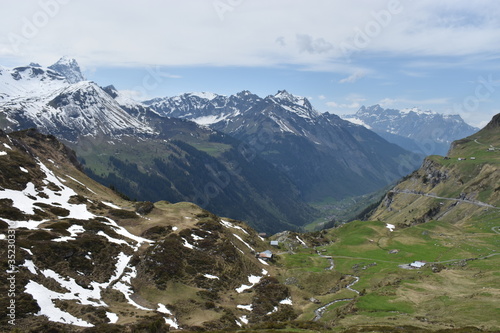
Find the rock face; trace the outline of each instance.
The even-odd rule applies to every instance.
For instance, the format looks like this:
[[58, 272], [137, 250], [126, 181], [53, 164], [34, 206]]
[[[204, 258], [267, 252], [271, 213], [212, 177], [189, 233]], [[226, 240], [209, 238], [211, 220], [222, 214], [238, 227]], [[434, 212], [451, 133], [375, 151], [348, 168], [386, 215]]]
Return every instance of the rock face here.
[[500, 136], [499, 115], [496, 115], [486, 127], [474, 135], [454, 142], [446, 157], [434, 156], [426, 158], [420, 169], [408, 176], [389, 192], [382, 203], [368, 219], [380, 219], [401, 226], [426, 222], [430, 220], [441, 220], [453, 223], [458, 223], [468, 220], [477, 213], [489, 209], [496, 210], [500, 205], [500, 158], [499, 154]]

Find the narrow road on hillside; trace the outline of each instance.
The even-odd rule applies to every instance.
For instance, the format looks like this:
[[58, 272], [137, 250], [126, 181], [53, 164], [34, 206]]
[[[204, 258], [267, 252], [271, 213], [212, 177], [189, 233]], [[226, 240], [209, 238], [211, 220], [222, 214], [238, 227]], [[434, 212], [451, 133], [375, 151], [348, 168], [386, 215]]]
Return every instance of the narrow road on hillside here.
[[500, 226], [494, 226], [496, 227], [492, 227], [491, 230], [498, 234], [500, 234]]
[[409, 194], [423, 196], [434, 198], [438, 199], [455, 201], [460, 202], [467, 203], [483, 207], [498, 209], [500, 209], [500, 208], [480, 201], [474, 200], [456, 198], [452, 198], [442, 197], [432, 194], [416, 192], [417, 191], [405, 190], [392, 190], [388, 192], [390, 192], [400, 194]]

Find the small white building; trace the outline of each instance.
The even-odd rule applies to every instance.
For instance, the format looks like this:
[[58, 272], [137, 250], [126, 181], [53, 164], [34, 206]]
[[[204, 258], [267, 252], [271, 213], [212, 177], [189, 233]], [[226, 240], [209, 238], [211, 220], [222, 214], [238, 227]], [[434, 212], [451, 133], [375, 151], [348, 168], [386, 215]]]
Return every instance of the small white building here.
[[410, 267], [415, 268], [421, 268], [425, 266], [427, 264], [424, 262], [420, 261], [416, 261], [412, 263], [410, 263]]

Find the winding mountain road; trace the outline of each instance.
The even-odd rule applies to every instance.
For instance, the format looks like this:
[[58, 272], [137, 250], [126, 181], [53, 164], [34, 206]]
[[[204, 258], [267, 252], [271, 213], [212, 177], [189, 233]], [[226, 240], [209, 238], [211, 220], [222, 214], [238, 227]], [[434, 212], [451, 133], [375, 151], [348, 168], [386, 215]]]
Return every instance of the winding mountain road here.
[[388, 191], [392, 193], [403, 194], [409, 194], [423, 196], [434, 198], [438, 199], [455, 201], [460, 202], [467, 203], [483, 207], [491, 208], [496, 209], [500, 209], [500, 208], [477, 200], [464, 199], [458, 198], [453, 198], [441, 197], [433, 194], [427, 193], [423, 193], [415, 191], [407, 190], [398, 190], [392, 189], [394, 190]]

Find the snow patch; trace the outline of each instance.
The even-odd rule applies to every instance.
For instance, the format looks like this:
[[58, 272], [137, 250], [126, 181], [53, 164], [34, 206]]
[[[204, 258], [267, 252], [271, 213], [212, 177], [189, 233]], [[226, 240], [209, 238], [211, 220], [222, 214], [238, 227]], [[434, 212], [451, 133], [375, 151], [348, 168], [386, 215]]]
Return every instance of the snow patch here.
[[21, 247], [21, 249], [27, 252], [28, 254], [33, 255], [33, 253], [30, 249], [24, 248]]
[[204, 274], [203, 276], [209, 279], [219, 279], [219, 277], [212, 275], [208, 274]]
[[239, 293], [241, 293], [244, 291], [252, 288], [255, 284], [259, 283], [262, 278], [262, 276], [249, 275], [248, 280], [251, 284], [252, 285], [246, 285], [244, 284], [238, 288], [234, 289]]
[[67, 230], [69, 233], [70, 231], [70, 236], [65, 236], [55, 239], [54, 239], [51, 241], [58, 242], [66, 242], [70, 240], [75, 240], [77, 235], [82, 233], [86, 231], [85, 230], [83, 227], [84, 226], [76, 225], [77, 224], [70, 226]]
[[98, 236], [102, 236], [106, 238], [108, 241], [116, 244], [120, 244], [127, 245], [131, 247], [132, 247], [128, 242], [122, 239], [117, 239], [110, 236], [105, 233], [102, 230], [97, 233]]
[[232, 223], [224, 220], [220, 220], [222, 221], [220, 222], [224, 227], [228, 228], [232, 228], [240, 230], [246, 234], [248, 234], [248, 232], [244, 229], [243, 228]]
[[287, 298], [279, 302], [279, 304], [292, 305], [293, 305], [292, 299], [290, 297], [288, 298]]
[[296, 238], [300, 243], [306, 247], [307, 247], [306, 243], [302, 240], [298, 237], [300, 236], [296, 236]]
[[122, 209], [122, 208], [110, 202], [108, 202], [102, 201], [103, 204], [112, 208], [117, 209]]
[[158, 303], [158, 306], [157, 311], [165, 314], [172, 315], [172, 312], [163, 304], [162, 303]]
[[108, 317], [109, 321], [109, 323], [113, 324], [117, 323], [119, 318], [117, 314], [109, 312], [106, 312], [106, 316]]
[[266, 261], [260, 258], [257, 259], [261, 262], [261, 263], [265, 265], [269, 265]]
[[188, 248], [191, 249], [195, 249], [195, 247], [186, 240], [187, 239], [182, 238], [183, 242], [183, 245]]
[[249, 311], [253, 311], [253, 307], [251, 303], [250, 305], [237, 305], [237, 308], [243, 309]]
[[386, 227], [387, 228], [392, 232], [394, 231], [395, 227], [393, 224], [388, 224], [387, 222]]
[[195, 234], [192, 234], [191, 237], [196, 241], [203, 240], [204, 238], [199, 236]]
[[65, 299], [64, 295], [50, 290], [38, 283], [30, 280], [25, 288], [25, 292], [31, 295], [38, 304], [41, 310], [35, 316], [46, 316], [49, 321], [57, 322], [65, 324], [69, 324], [82, 327], [93, 327], [93, 325], [66, 312], [56, 307], [52, 299]]
[[179, 329], [179, 326], [177, 320], [174, 318], [168, 318], [164, 317], [165, 322], [171, 327], [175, 329]]
[[244, 244], [252, 251], [256, 251], [247, 243], [239, 236], [233, 233], [233, 237], [234, 236]]
[[361, 120], [361, 119], [353, 117], [354, 118], [344, 118], [344, 120], [346, 120], [354, 124], [362, 126], [368, 129], [372, 129], [371, 126], [370, 126]]
[[36, 275], [38, 274], [37, 269], [32, 260], [26, 259], [25, 260], [24, 264], [20, 265], [20, 267], [26, 267], [32, 274]]

